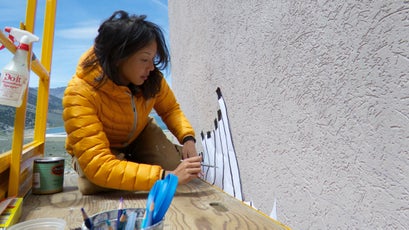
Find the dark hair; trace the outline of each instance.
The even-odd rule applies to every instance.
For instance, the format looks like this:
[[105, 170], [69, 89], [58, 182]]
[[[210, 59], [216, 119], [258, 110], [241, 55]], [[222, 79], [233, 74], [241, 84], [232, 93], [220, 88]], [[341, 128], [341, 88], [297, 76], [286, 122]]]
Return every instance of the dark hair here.
[[117, 64], [119, 60], [125, 59], [146, 46], [152, 41], [156, 41], [157, 45], [157, 53], [154, 62], [155, 68], [150, 73], [149, 77], [140, 87], [132, 84], [128, 86], [133, 93], [141, 92], [146, 99], [153, 97], [159, 92], [162, 74], [159, 70], [163, 70], [168, 66], [169, 60], [169, 52], [164, 37], [163, 33], [158, 25], [145, 20], [146, 16], [129, 15], [127, 12], [121, 10], [115, 12], [106, 20], [100, 25], [97, 36], [94, 43], [94, 55], [89, 56], [82, 64], [84, 68], [93, 66], [97, 63], [102, 67], [103, 75], [99, 80], [101, 85], [108, 78], [112, 80], [115, 84], [120, 84]]

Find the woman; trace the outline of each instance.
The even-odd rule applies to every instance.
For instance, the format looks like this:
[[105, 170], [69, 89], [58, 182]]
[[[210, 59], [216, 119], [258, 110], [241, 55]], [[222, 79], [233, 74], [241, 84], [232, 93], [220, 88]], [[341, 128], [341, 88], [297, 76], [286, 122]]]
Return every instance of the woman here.
[[[157, 25], [145, 20], [145, 16], [130, 15], [123, 11], [118, 11], [100, 25], [94, 44], [81, 58], [75, 74], [67, 86], [63, 100], [63, 117], [67, 134], [66, 145], [67, 152], [73, 156], [73, 166], [79, 175], [78, 188], [84, 195], [110, 190], [149, 190], [155, 182], [170, 173], [177, 175], [180, 185], [198, 177], [201, 172], [200, 165], [201, 159], [195, 148], [194, 130], [180, 108], [173, 93], [159, 69], [164, 69], [168, 65], [169, 53], [161, 30]], [[164, 133], [149, 116], [152, 109], [156, 111], [172, 133], [182, 145], [175, 145], [169, 141]]]

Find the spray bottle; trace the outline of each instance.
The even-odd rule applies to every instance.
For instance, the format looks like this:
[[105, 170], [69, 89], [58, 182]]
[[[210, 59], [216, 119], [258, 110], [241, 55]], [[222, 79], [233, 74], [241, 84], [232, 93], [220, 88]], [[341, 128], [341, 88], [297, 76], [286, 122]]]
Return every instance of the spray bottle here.
[[6, 30], [12, 36], [19, 41], [19, 44], [12, 60], [4, 68], [0, 77], [0, 104], [16, 107], [20, 107], [21, 106], [24, 94], [28, 85], [29, 79], [30, 68], [29, 68], [27, 59], [28, 57], [29, 46], [31, 43], [39, 40], [39, 38], [31, 33], [27, 31], [18, 29], [17, 28], [7, 27]]

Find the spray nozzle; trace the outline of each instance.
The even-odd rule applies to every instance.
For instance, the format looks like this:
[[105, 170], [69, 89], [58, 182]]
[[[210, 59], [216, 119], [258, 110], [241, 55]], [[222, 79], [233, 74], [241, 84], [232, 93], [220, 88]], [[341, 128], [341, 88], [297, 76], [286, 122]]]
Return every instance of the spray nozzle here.
[[19, 29], [12, 27], [6, 27], [5, 30], [7, 32], [12, 36], [11, 40], [16, 39], [19, 43], [19, 44], [18, 48], [26, 50], [28, 50], [29, 45], [30, 43], [38, 41], [39, 39], [38, 37], [27, 31]]

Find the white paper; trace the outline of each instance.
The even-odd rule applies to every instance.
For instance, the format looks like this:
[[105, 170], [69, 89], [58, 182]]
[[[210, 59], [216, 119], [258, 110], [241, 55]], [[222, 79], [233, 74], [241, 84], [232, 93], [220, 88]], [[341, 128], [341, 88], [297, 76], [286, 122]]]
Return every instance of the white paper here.
[[240, 172], [231, 134], [227, 113], [227, 109], [223, 97], [219, 88], [216, 90], [220, 109], [218, 110], [217, 117], [214, 121], [214, 130], [206, 132], [206, 136], [202, 131], [201, 135], [204, 152], [203, 155], [203, 164], [216, 166], [211, 168], [209, 167], [203, 166], [203, 179], [212, 184], [216, 185], [227, 193], [242, 201], [243, 201]]

